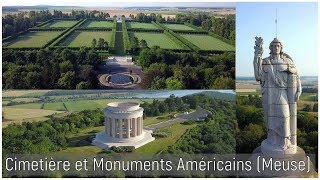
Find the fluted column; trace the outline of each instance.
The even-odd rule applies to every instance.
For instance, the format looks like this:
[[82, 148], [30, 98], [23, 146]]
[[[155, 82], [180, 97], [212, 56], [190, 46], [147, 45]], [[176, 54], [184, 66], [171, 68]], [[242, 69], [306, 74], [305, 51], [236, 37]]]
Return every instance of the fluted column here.
[[110, 121], [110, 118], [107, 118], [106, 116], [105, 121], [105, 132], [108, 136], [110, 133], [110, 123], [109, 125]]
[[130, 119], [127, 119], [126, 122], [127, 122], [126, 125], [126, 130], [127, 138], [130, 138]]
[[143, 117], [140, 117], [140, 134], [142, 134], [143, 128]]
[[123, 123], [122, 125], [123, 120], [121, 119], [119, 119], [119, 138], [122, 139], [123, 137]]
[[108, 134], [108, 130], [107, 125], [108, 118], [106, 116], [104, 119], [105, 131], [105, 133]]
[[115, 123], [116, 120], [115, 119], [111, 119], [111, 128], [112, 126], [111, 131], [111, 137], [115, 137], [116, 132], [115, 129], [116, 129], [115, 125], [116, 121]]
[[136, 128], [137, 130], [136, 125], [136, 118], [133, 118], [132, 121], [132, 127], [133, 137], [136, 137], [137, 135]]

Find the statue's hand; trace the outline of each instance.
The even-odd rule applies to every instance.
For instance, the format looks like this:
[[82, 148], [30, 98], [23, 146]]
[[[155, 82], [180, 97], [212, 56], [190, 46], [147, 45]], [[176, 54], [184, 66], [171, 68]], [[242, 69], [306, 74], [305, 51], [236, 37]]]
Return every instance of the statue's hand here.
[[254, 48], [255, 50], [255, 57], [257, 58], [261, 58], [263, 53], [263, 39], [260, 37], [255, 37], [255, 39], [256, 39]]

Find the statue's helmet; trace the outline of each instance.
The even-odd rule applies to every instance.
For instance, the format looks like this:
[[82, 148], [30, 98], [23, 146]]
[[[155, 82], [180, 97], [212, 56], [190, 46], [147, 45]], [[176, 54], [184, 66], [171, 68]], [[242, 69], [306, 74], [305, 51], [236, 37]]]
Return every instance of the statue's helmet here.
[[283, 46], [279, 39], [278, 38], [274, 38], [272, 42], [270, 43], [269, 48], [271, 52], [269, 53], [272, 54], [273, 49], [272, 48], [273, 44], [279, 43], [280, 45], [280, 54], [284, 53], [283, 52], [282, 49], [283, 51]]

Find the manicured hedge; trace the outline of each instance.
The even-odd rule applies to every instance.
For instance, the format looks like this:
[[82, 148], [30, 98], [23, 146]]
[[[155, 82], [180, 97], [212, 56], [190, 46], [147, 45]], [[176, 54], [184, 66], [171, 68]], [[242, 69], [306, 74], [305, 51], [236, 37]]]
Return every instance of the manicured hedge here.
[[191, 49], [186, 45], [173, 35], [167, 31], [164, 31], [164, 35], [165, 34], [176, 43], [182, 47], [184, 48], [182, 49], [189, 50]]
[[195, 51], [201, 50], [200, 49], [200, 48], [196, 46], [189, 41], [184, 38], [181, 36], [175, 33], [171, 30], [167, 31], [172, 35], [178, 39], [187, 46], [191, 49]]
[[136, 28], [134, 29], [129, 29], [130, 31], [137, 32], [149, 32], [162, 33], [165, 31], [161, 29], [146, 29], [140, 28]]
[[51, 20], [48, 20], [36, 26], [36, 27], [40, 27], [49, 23], [53, 21], [53, 19], [49, 19]]
[[90, 28], [86, 27], [79, 27], [75, 28], [75, 30], [88, 31], [110, 31], [114, 28], [106, 27], [88, 27]]
[[86, 21], [86, 19], [82, 19], [84, 20], [81, 20], [75, 24], [75, 25], [70, 28], [65, 30], [61, 35], [55, 38], [51, 41], [44, 46], [47, 47], [50, 45], [50, 47], [52, 47], [56, 45], [69, 35], [78, 27]]
[[33, 31], [62, 31], [67, 29], [68, 28], [60, 27], [34, 27], [36, 28], [31, 28], [28, 30]]
[[234, 43], [230, 40], [220, 36], [212, 32], [209, 32], [208, 35], [209, 35], [220, 40], [229, 44], [234, 45]]
[[128, 33], [126, 24], [124, 20], [122, 22], [123, 40], [124, 44], [124, 48], [125, 52], [129, 52], [131, 49], [130, 41]]

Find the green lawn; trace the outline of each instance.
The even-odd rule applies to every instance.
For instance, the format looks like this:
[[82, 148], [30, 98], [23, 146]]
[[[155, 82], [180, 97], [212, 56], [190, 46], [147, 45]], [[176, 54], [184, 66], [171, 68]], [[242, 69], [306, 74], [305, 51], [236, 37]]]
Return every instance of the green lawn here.
[[180, 34], [181, 36], [189, 41], [203, 50], [209, 50], [228, 51], [235, 51], [235, 47], [220, 40], [208, 35], [204, 35], [188, 34]]
[[183, 125], [179, 123], [165, 127], [160, 129], [170, 132], [170, 134], [168, 137], [164, 138], [159, 138], [135, 150], [135, 153], [144, 154], [156, 154], [167, 148], [168, 148], [168, 146], [172, 145], [177, 142], [177, 140], [181, 138], [181, 137], [187, 130], [192, 128], [196, 126], [196, 124], [188, 125]]
[[[144, 126], [149, 126], [147, 125], [155, 124], [166, 121], [174, 118], [170, 117], [170, 115], [168, 112], [167, 114], [160, 116], [152, 117], [148, 117], [144, 119]], [[172, 117], [175, 113], [171, 113]]]
[[62, 31], [41, 31], [35, 32], [31, 31], [18, 37], [9, 42], [3, 43], [3, 46], [6, 47], [12, 48], [29, 47], [41, 47], [47, 44], [48, 42], [62, 33]]
[[165, 26], [169, 28], [169, 29], [176, 30], [194, 30], [194, 31], [196, 30], [186, 25], [182, 24], [162, 24]]
[[73, 101], [69, 101], [65, 102], [65, 104], [69, 112], [81, 111], [84, 110], [89, 109], [93, 109], [102, 108], [100, 109], [106, 108], [108, 103], [113, 102], [137, 102], [141, 103], [142, 102], [138, 99], [105, 99], [101, 100], [85, 100]]
[[29, 103], [27, 104], [20, 104], [12, 106], [9, 107], [15, 108], [30, 109], [41, 109], [42, 103]]
[[[102, 151], [102, 149], [96, 146], [90, 145], [88, 141], [87, 138], [90, 136], [94, 136], [96, 132], [99, 132], [104, 130], [104, 126], [101, 126], [97, 127], [93, 127], [82, 130], [81, 129], [78, 133], [70, 134], [67, 135], [68, 141], [68, 147], [65, 149], [61, 151], [55, 152], [58, 154], [70, 153], [75, 154], [96, 154]], [[82, 146], [80, 146], [78, 145], [79, 141], [81, 143], [86, 142], [89, 144]]]
[[64, 108], [63, 102], [55, 102], [53, 103], [45, 103], [43, 109], [48, 110], [62, 111], [66, 111], [65, 106]]
[[2, 96], [5, 97], [11, 97], [28, 96], [41, 96], [52, 90], [26, 90], [28, 91], [24, 90], [5, 90], [2, 92]]
[[95, 38], [97, 41], [98, 43], [98, 39], [101, 38], [102, 38], [109, 43], [110, 43], [112, 32], [110, 31], [75, 31], [61, 42], [59, 45], [73, 47], [83, 47], [81, 46], [91, 47], [92, 40]]
[[77, 23], [79, 21], [66, 21], [60, 20], [62, 21], [56, 20], [58, 21], [54, 21], [43, 26], [46, 27], [64, 27], [66, 28], [71, 27]]
[[84, 25], [81, 26], [91, 28], [98, 27], [107, 27], [112, 28], [114, 23], [111, 21], [91, 21], [87, 20]]
[[159, 28], [151, 23], [147, 23], [133, 22], [126, 22], [126, 24], [128, 28], [137, 29], [157, 29]]
[[4, 107], [2, 108], [3, 116], [4, 116], [2, 124], [4, 128], [8, 123], [16, 122], [14, 123], [21, 123], [25, 121], [37, 121], [49, 119], [46, 116], [58, 113], [62, 113], [63, 112], [49, 110], [37, 109], [32, 109], [16, 108], [8, 107]]
[[[190, 125], [183, 125], [179, 123], [166, 127], [160, 129], [166, 131], [171, 135], [165, 138], [159, 138], [135, 150], [135, 153], [144, 154], [148, 154], [150, 155], [155, 154], [161, 151], [166, 149], [168, 146], [172, 145], [180, 139], [181, 137], [187, 130], [192, 128], [196, 126], [196, 124]], [[79, 142], [89, 143], [87, 139], [88, 137], [93, 136], [96, 132], [100, 132], [104, 130], [104, 126], [100, 126], [98, 127], [94, 127], [81, 130], [77, 133], [67, 135], [69, 147], [68, 147], [64, 150], [55, 153], [60, 154], [66, 153], [79, 154], [96, 154], [102, 151], [102, 149], [96, 146], [95, 146], [88, 144], [82, 145], [78, 145]]]
[[147, 43], [148, 47], [156, 46], [160, 46], [160, 48], [167, 49], [183, 49], [182, 47], [169, 38], [169, 37], [162, 33], [156, 33], [138, 32], [129, 32], [130, 37], [136, 36], [139, 40], [144, 39]]
[[16, 102], [36, 102], [42, 100], [38, 98], [16, 98], [11, 101]]

